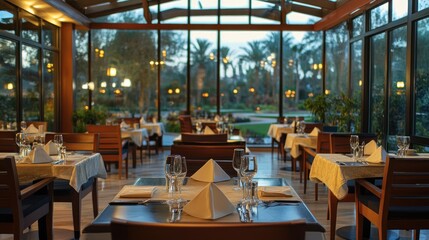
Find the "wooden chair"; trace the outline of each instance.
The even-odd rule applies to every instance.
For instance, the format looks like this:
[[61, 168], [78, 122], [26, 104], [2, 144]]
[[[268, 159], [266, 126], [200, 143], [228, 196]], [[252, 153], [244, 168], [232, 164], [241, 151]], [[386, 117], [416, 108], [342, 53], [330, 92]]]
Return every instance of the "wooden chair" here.
[[[272, 138], [271, 145], [271, 153], [273, 156], [274, 148], [275, 143], [278, 147], [278, 148], [277, 152], [278, 156], [283, 156], [283, 152], [280, 146], [280, 142], [278, 141], [274, 138]], [[277, 119], [277, 123], [280, 124], [284, 124], [285, 122], [285, 117], [278, 117]]]
[[[304, 194], [306, 194], [307, 185], [307, 181], [309, 176], [309, 173], [311, 169], [312, 163], [317, 153], [329, 153], [330, 151], [330, 133], [323, 132], [319, 132], [317, 139], [317, 145], [316, 149], [314, 149], [307, 147], [302, 147], [303, 153], [303, 157], [304, 165], [303, 163], [304, 181]], [[315, 201], [319, 200], [318, 199], [318, 183], [315, 183]]]
[[20, 189], [15, 161], [13, 157], [7, 157], [5, 158], [0, 158], [0, 234], [13, 234], [15, 240], [23, 239], [23, 230], [31, 226], [36, 221], [38, 221], [38, 229], [39, 239], [53, 240], [53, 215], [52, 192], [52, 184], [53, 178], [49, 178], [43, 179], [21, 190]]
[[307, 133], [311, 133], [316, 126], [320, 131], [322, 131], [324, 124], [322, 123], [317, 123], [305, 122], [305, 127], [304, 132]]
[[178, 119], [179, 119], [180, 125], [181, 133], [192, 133], [193, 131], [191, 116], [189, 115], [180, 115]]
[[181, 136], [181, 140], [184, 144], [185, 142], [196, 143], [217, 143], [215, 142], [222, 143], [226, 143], [228, 138], [227, 134], [200, 134], [186, 133], [182, 133]]
[[378, 228], [378, 239], [383, 240], [387, 239], [387, 229], [414, 229], [414, 239], [419, 239], [419, 235], [420, 229], [429, 229], [429, 159], [407, 158], [391, 158], [386, 161], [382, 183], [382, 189], [367, 180], [361, 179], [356, 180], [356, 194], [355, 198], [356, 202], [356, 239], [362, 239], [363, 235], [363, 219], [367, 219]]
[[[354, 181], [347, 181], [348, 189], [348, 193], [345, 198], [341, 199], [342, 200], [337, 199], [335, 195], [330, 191], [328, 191], [328, 219], [330, 219], [330, 239], [335, 240], [336, 221], [338, 202], [355, 202], [355, 185]], [[330, 153], [339, 153], [346, 154], [351, 152], [350, 143], [350, 139], [351, 133], [332, 133], [330, 136]], [[359, 137], [360, 142], [364, 141], [367, 143], [372, 140], [376, 140], [377, 138], [376, 134], [366, 133], [356, 133]]]
[[[54, 182], [54, 202], [70, 202], [72, 205], [72, 210], [74, 230], [74, 239], [80, 239], [81, 205], [82, 199], [90, 193], [92, 193], [93, 212], [94, 218], [98, 215], [98, 202], [97, 179], [96, 177], [92, 177], [83, 185], [78, 193], [73, 187], [71, 187], [68, 180], [56, 179]], [[90, 152], [94, 153], [98, 152], [99, 140], [99, 134], [85, 133], [62, 133], [64, 145], [68, 151]], [[55, 134], [46, 134], [45, 139], [47, 141], [52, 141]]]
[[19, 149], [16, 143], [15, 138], [17, 131], [0, 131], [0, 143], [1, 141], [0, 148], [0, 152], [18, 152], [19, 150]]
[[43, 128], [45, 132], [47, 131], [48, 123], [44, 121], [26, 121], [27, 127], [31, 125], [32, 123], [34, 127], [39, 128], [39, 126], [43, 126]]
[[124, 239], [131, 240], [166, 240], [173, 239], [177, 240], [202, 239], [208, 240], [231, 239], [262, 240], [260, 239], [281, 240], [285, 240], [289, 239], [298, 240], [305, 240], [305, 223], [301, 221], [297, 222], [283, 222], [261, 223], [200, 223], [196, 224], [192, 223], [157, 223], [135, 222], [117, 219], [113, 219], [111, 223], [111, 232], [112, 240], [120, 240]]
[[[118, 125], [109, 126], [103, 125], [87, 125], [87, 131], [90, 133], [99, 133], [99, 145], [98, 152], [103, 156], [103, 161], [108, 164], [114, 163], [118, 166], [118, 170], [119, 180], [122, 176], [122, 161], [125, 160], [125, 174], [128, 179], [128, 154], [129, 148], [127, 139], [122, 140], [121, 135], [120, 126]], [[106, 165], [107, 169], [110, 170], [110, 165]]]

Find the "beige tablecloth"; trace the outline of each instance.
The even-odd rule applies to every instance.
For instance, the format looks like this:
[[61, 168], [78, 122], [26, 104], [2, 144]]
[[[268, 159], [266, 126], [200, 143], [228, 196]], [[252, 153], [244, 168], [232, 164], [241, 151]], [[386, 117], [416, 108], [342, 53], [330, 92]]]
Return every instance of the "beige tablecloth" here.
[[335, 196], [340, 200], [346, 196], [348, 192], [347, 181], [360, 178], [382, 177], [384, 170], [384, 164], [363, 165], [355, 166], [340, 165], [336, 162], [354, 162], [351, 157], [340, 154], [317, 154], [312, 164], [310, 175], [310, 180], [312, 181], [324, 183]]
[[131, 129], [121, 129], [121, 138], [129, 138], [139, 147], [141, 147], [143, 143], [144, 140], [145, 142], [148, 138], [149, 137], [148, 130], [145, 128], [134, 129], [130, 128]]
[[288, 124], [271, 124], [268, 131], [267, 135], [279, 142], [281, 137], [282, 133], [288, 133], [286, 134], [293, 133], [295, 129]]
[[[16, 164], [20, 184], [32, 183], [35, 180], [48, 177], [55, 177], [61, 179], [69, 180], [69, 184], [77, 191], [79, 191], [82, 185], [87, 182], [89, 178], [96, 177], [105, 179], [107, 175], [101, 155], [98, 153], [89, 155], [75, 154], [66, 155], [66, 161], [58, 164], [47, 163], [39, 164], [32, 164], [18, 163]], [[1, 157], [13, 155], [16, 158], [16, 153], [11, 154], [3, 153], [0, 156]], [[52, 156], [53, 160], [57, 160], [59, 156]]]
[[292, 133], [287, 135], [285, 145], [285, 150], [286, 150], [290, 151], [290, 155], [294, 158], [298, 158], [301, 154], [300, 145], [307, 146], [312, 148], [316, 148], [317, 146], [317, 136], [310, 136], [307, 134], [302, 134]]
[[162, 136], [165, 132], [164, 124], [160, 122], [158, 123], [150, 123], [140, 124], [140, 128], [143, 128], [147, 130], [149, 135], [157, 134], [158, 136]]

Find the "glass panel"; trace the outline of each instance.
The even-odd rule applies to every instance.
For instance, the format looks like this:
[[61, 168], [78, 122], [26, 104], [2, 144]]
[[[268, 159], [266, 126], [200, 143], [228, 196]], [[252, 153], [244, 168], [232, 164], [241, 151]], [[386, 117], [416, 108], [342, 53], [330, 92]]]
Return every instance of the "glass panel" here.
[[161, 88], [160, 92], [161, 100], [161, 115], [167, 132], [180, 132], [180, 126], [177, 118], [180, 112], [186, 110], [187, 84], [187, 31], [161, 31], [161, 58], [165, 63], [161, 69]]
[[352, 42], [351, 49], [351, 86], [352, 98], [355, 103], [357, 107], [357, 111], [358, 111], [356, 116], [354, 116], [354, 120], [351, 127], [352, 132], [361, 132], [361, 114], [362, 102], [361, 104], [362, 94], [363, 83], [362, 72], [362, 40], [360, 40], [353, 43]]
[[39, 72], [39, 66], [40, 64], [39, 59], [40, 49], [24, 45], [23, 44], [22, 49], [22, 109], [23, 119], [27, 121], [35, 121], [40, 120], [40, 102], [41, 98], [40, 89], [40, 84], [41, 82]]
[[348, 33], [347, 28], [345, 22], [337, 27], [326, 32], [326, 67], [325, 71], [326, 77], [326, 85], [325, 94], [339, 95], [342, 93], [347, 93], [349, 84], [347, 78], [348, 80], [348, 57], [349, 59], [348, 52], [349, 47], [348, 40]]
[[387, 2], [375, 8], [370, 11], [370, 28], [371, 30], [384, 25], [388, 23], [388, 15], [389, 3]]
[[416, 62], [415, 71], [416, 75], [415, 86], [415, 122], [414, 131], [416, 136], [429, 137], [429, 130], [427, 126], [429, 126], [429, 82], [429, 55], [427, 54], [429, 51], [429, 18], [426, 18], [417, 22], [417, 28], [416, 32], [417, 36], [416, 43]]
[[44, 121], [48, 122], [48, 130], [54, 130], [55, 112], [55, 84], [58, 80], [58, 66], [55, 65], [58, 63], [58, 54], [54, 52], [50, 51], [44, 51], [43, 64], [43, 89], [44, 117]]
[[[94, 82], [93, 100], [96, 107], [109, 115], [114, 121], [124, 117], [138, 117], [144, 114], [147, 119], [158, 116], [157, 91], [157, 69], [163, 65], [164, 61], [158, 61], [157, 54], [157, 35], [156, 31], [134, 30], [93, 30], [92, 39], [91, 43], [92, 47], [91, 51], [94, 55], [97, 49], [105, 51], [103, 57], [94, 57], [92, 67], [92, 78]], [[100, 119], [99, 122], [103, 122], [104, 119]]]
[[58, 27], [57, 27], [54, 25], [44, 21], [43, 24], [42, 32], [43, 36], [43, 43], [45, 46], [56, 47], [57, 47], [58, 41]]
[[322, 18], [318, 17], [317, 17], [306, 14], [295, 12], [291, 12], [286, 15], [286, 23], [289, 24], [312, 24], [320, 20]]
[[405, 26], [394, 30], [390, 34], [390, 64], [389, 75], [390, 79], [389, 110], [388, 136], [388, 140], [387, 144], [388, 150], [397, 150], [396, 141], [396, 135], [405, 135], [406, 105], [406, 93], [405, 89], [406, 83], [406, 58], [407, 36], [407, 29]]
[[384, 125], [385, 110], [384, 112], [385, 104], [384, 100], [385, 96], [385, 70], [386, 48], [386, 33], [382, 33], [372, 37], [370, 40], [370, 65], [369, 69], [370, 73], [370, 116], [370, 132], [377, 134], [379, 138], [383, 137], [384, 130], [383, 123]]
[[[140, 8], [138, 9], [132, 10], [113, 14], [106, 16], [99, 17], [90, 19], [93, 20], [91, 21], [102, 23], [102, 22], [117, 23], [147, 23], [146, 20], [143, 15], [143, 10], [144, 9]], [[156, 19], [151, 22], [155, 23]], [[157, 9], [157, 4], [156, 7], [155, 9]], [[152, 15], [155, 16], [157, 15]]]
[[[0, 56], [1, 54], [0, 63], [0, 87], [2, 88], [0, 96], [0, 120], [2, 123], [0, 129], [4, 129], [8, 126], [16, 126], [16, 116], [17, 111], [16, 106], [17, 79], [16, 70], [16, 43], [11, 41], [5, 40], [0, 38]], [[15, 124], [9, 124], [14, 122]]]
[[190, 2], [191, 14], [191, 18], [190, 22], [193, 24], [217, 24], [218, 20], [217, 16], [218, 2], [219, 1], [207, 0], [191, 0]]
[[190, 59], [191, 69], [190, 68], [191, 76], [191, 110], [195, 112], [191, 113], [195, 116], [206, 116], [210, 117], [214, 114], [216, 114], [217, 96], [216, 82], [217, 76], [217, 31], [191, 31], [190, 40], [191, 38], [191, 55]]
[[29, 13], [22, 11], [20, 12], [22, 13], [21, 24], [22, 28], [21, 35], [23, 38], [31, 40], [39, 43], [40, 27], [39, 19]]
[[408, 1], [400, 0], [392, 0], [392, 20], [396, 20], [401, 18], [407, 16], [408, 12]]
[[280, 0], [274, 0], [269, 2], [265, 1], [252, 1], [251, 18], [251, 24], [280, 24], [281, 9], [280, 6]]
[[353, 25], [352, 36], [355, 37], [361, 35], [364, 31], [364, 16], [362, 15], [359, 16], [353, 19], [352, 23]]
[[[73, 86], [73, 95], [74, 101], [75, 115], [82, 113], [89, 108], [89, 91], [94, 89], [94, 83], [88, 83], [89, 79], [88, 66], [88, 53], [89, 55], [88, 42], [89, 32], [82, 30], [77, 30], [74, 32], [75, 42], [75, 74]], [[86, 127], [80, 122], [74, 120], [74, 132], [86, 132]], [[104, 49], [100, 49], [96, 48], [92, 53], [92, 59], [104, 58]], [[99, 61], [98, 60], [94, 60], [94, 63]]]
[[16, 22], [16, 18], [17, 12], [16, 14], [16, 9], [5, 2], [3, 1], [1, 2], [0, 3], [0, 30], [14, 34], [16, 34], [16, 28], [17, 30]]
[[418, 2], [418, 11], [425, 9], [429, 7], [429, 0], [417, 0]]
[[236, 0], [232, 1], [228, 0], [220, 0], [221, 13], [220, 22], [222, 24], [248, 24], [249, 22], [249, 1], [247, 0]]
[[186, 24], [188, 21], [187, 17], [188, 15], [188, 0], [177, 0], [173, 1], [168, 1], [164, 3], [160, 4], [160, 19], [161, 23], [172, 24]]

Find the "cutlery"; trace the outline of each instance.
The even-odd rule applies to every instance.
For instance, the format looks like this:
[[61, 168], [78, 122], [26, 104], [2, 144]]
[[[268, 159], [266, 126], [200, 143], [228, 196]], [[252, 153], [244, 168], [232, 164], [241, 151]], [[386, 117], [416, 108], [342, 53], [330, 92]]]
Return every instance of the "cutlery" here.
[[236, 209], [239, 215], [240, 221], [243, 222], [247, 222], [245, 214], [243, 212], [242, 204], [240, 203], [238, 203]]

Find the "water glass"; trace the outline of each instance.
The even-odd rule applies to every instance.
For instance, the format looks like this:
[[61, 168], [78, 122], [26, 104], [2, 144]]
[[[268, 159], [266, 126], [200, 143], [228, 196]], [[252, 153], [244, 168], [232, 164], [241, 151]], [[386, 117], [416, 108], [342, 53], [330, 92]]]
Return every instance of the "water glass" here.
[[[185, 179], [187, 172], [187, 168], [186, 157], [182, 156], [184, 157], [181, 157], [181, 163], [180, 161], [181, 167], [180, 172], [177, 177], [177, 184], [179, 192], [179, 199], [182, 199], [181, 196], [183, 184], [184, 179]], [[179, 154], [178, 156], [180, 157]]]
[[61, 146], [60, 151], [60, 159], [65, 160], [66, 160], [67, 153], [66, 150], [66, 146]]
[[25, 121], [21, 121], [20, 126], [22, 133], [27, 127], [27, 125]]
[[240, 172], [243, 179], [244, 186], [243, 187], [243, 198], [244, 200], [248, 200], [250, 196], [251, 187], [251, 183], [254, 176], [256, 175], [258, 168], [256, 157], [257, 156], [251, 155], [243, 155], [240, 167]]
[[175, 192], [177, 189], [177, 179], [179, 174], [181, 174], [182, 168], [181, 161], [181, 157], [178, 155], [174, 155], [172, 156], [168, 156], [165, 163], [164, 167], [166, 178], [169, 179], [169, 193], [171, 188], [170, 202], [171, 201], [175, 201]]
[[55, 136], [54, 134], [54, 138], [53, 141], [57, 148], [58, 154], [59, 159], [61, 159], [61, 148], [63, 144], [63, 136], [60, 134], [56, 134]]
[[17, 145], [19, 148], [19, 157], [23, 158], [25, 154], [23, 146], [25, 145], [26, 137], [25, 133], [19, 132], [21, 133], [17, 133], [15, 137], [15, 141]]
[[196, 129], [198, 134], [201, 134], [202, 130], [202, 124], [199, 120], [197, 123], [196, 121]]
[[360, 145], [359, 147], [358, 145], [357, 156], [357, 161], [360, 162], [364, 162], [364, 147], [365, 147], [364, 145]]
[[244, 149], [234, 149], [233, 159], [232, 164], [234, 169], [237, 173], [237, 185], [235, 185], [233, 189], [235, 190], [239, 190], [241, 189], [240, 186], [241, 176], [240, 171], [240, 167], [243, 155], [244, 155]]
[[359, 146], [359, 136], [357, 135], [351, 135], [350, 140], [350, 147], [352, 148], [353, 152], [353, 160], [356, 161], [356, 156], [357, 150]]
[[397, 155], [399, 157], [403, 157], [405, 155], [404, 152], [404, 139], [403, 141], [404, 136], [398, 136], [400, 135], [396, 136], [396, 143], [398, 148]]
[[218, 134], [223, 133], [223, 122], [219, 121], [217, 122], [216, 123], [216, 129]]

